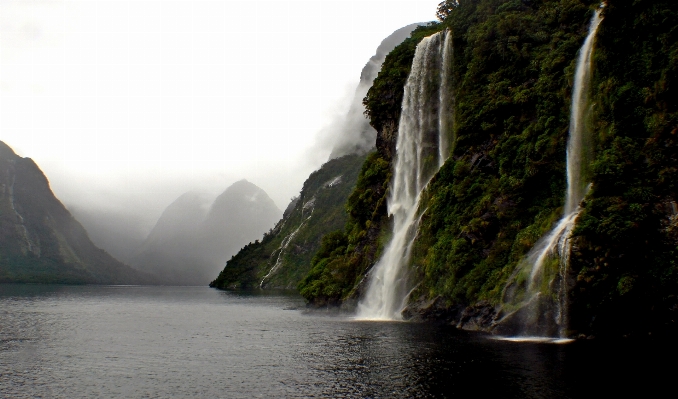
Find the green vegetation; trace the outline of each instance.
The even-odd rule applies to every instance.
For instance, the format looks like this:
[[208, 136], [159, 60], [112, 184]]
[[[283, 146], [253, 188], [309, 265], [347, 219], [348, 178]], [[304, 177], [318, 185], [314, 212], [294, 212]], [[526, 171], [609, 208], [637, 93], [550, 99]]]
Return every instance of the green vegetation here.
[[[676, 223], [675, 204], [678, 199], [678, 105], [673, 89], [678, 85], [678, 3], [671, 1], [640, 2], [628, 0], [616, 0], [607, 7], [597, 42], [596, 69], [593, 92], [594, 114], [592, 119], [596, 142], [596, 158], [592, 168], [592, 188], [575, 234], [580, 237], [572, 261], [573, 273], [576, 277], [576, 286], [572, 293], [573, 328], [580, 330], [592, 329], [593, 333], [601, 335], [619, 332], [660, 332], [668, 327], [675, 327], [678, 287], [678, 238], [675, 234]], [[628, 323], [629, 316], [633, 317], [633, 323]]]
[[[578, 51], [584, 40], [598, 0], [447, 0], [438, 9], [442, 21], [419, 29], [388, 56], [365, 101], [367, 113], [378, 132], [377, 152], [367, 159], [356, 187], [346, 206], [350, 216], [345, 229], [328, 235], [313, 260], [311, 271], [298, 288], [312, 304], [336, 304], [359, 295], [364, 273], [373, 265], [388, 235], [388, 221], [385, 204], [404, 85], [417, 43], [422, 37], [449, 28], [454, 36], [454, 133], [457, 139], [452, 155], [427, 187], [421, 207], [424, 211], [413, 254], [412, 269], [417, 289], [410, 298], [414, 306], [435, 299], [448, 308], [484, 303], [499, 306], [505, 283], [521, 260], [538, 239], [550, 230], [561, 216], [565, 189], [565, 156], [573, 76]], [[676, 202], [678, 198], [678, 116], [673, 88], [678, 82], [678, 2], [613, 0], [606, 6], [594, 53], [594, 71], [588, 128], [592, 133], [590, 162], [584, 172], [592, 187], [575, 231], [570, 287], [571, 333], [601, 334], [659, 330], [675, 325], [678, 288], [678, 219]], [[630, 314], [641, 323], [625, 322]]]
[[[455, 133], [457, 140], [455, 152], [431, 183], [421, 208], [429, 208], [422, 220], [414, 255], [417, 277], [422, 283], [416, 295], [427, 298], [442, 297], [449, 303], [473, 303], [484, 298], [497, 303], [506, 278], [522, 256], [550, 225], [562, 203], [564, 187], [564, 151], [568, 122], [570, 81], [577, 51], [585, 35], [592, 2], [568, 1], [543, 2], [542, 6], [528, 6], [519, 1], [513, 2], [484, 0], [452, 4], [443, 23], [422, 27], [388, 56], [365, 101], [367, 112], [379, 134], [377, 141], [381, 161], [391, 162], [404, 86], [417, 43], [424, 37], [446, 28], [451, 29], [454, 35]], [[384, 227], [386, 215], [385, 190], [380, 203], [376, 200], [346, 205], [355, 216], [346, 228], [349, 239], [344, 262], [380, 250], [378, 237], [386, 235], [382, 230], [373, 231], [366, 240], [352, 242], [349, 234], [360, 240], [358, 226], [365, 222], [365, 215], [371, 215], [370, 226]], [[320, 304], [327, 300], [314, 297], [323, 290], [316, 289], [306, 294], [307, 298]], [[351, 198], [365, 197], [359, 184]], [[344, 296], [356, 292], [350, 285], [341, 289]], [[305, 280], [309, 286], [314, 279], [323, 274], [315, 272]], [[366, 271], [375, 261], [368, 256], [369, 263], [358, 268]], [[326, 286], [334, 286], [327, 272], [324, 276]], [[387, 189], [388, 178], [381, 181]]]
[[378, 75], [364, 100], [364, 104], [366, 108], [366, 114], [370, 119], [370, 123], [378, 132], [383, 133], [389, 124], [397, 124], [400, 116], [404, 85], [410, 72], [412, 62], [417, 44], [424, 38], [442, 30], [442, 26], [437, 23], [431, 23], [425, 26], [419, 26], [412, 33], [410, 37], [397, 46], [387, 56]]
[[360, 172], [355, 188], [348, 199], [346, 207], [349, 217], [344, 230], [335, 231], [322, 238], [321, 248], [313, 258], [310, 272], [297, 286], [303, 296], [317, 305], [336, 304], [351, 296], [358, 285], [368, 267], [377, 259], [379, 246], [377, 242], [382, 226], [386, 224], [386, 193], [391, 174], [390, 165], [377, 151], [369, 155]]
[[565, 151], [569, 122], [571, 87], [577, 53], [585, 37], [593, 7], [598, 2], [571, 0], [533, 2], [485, 0], [462, 3], [450, 12], [444, 23], [454, 34], [454, 46], [456, 146], [452, 155], [429, 186], [422, 207], [429, 208], [422, 220], [414, 254], [417, 274], [422, 281], [416, 295], [427, 298], [442, 297], [450, 304], [472, 304], [483, 299], [498, 305], [505, 282], [521, 259], [539, 238], [550, 229], [562, 211], [565, 187]]
[[287, 210], [281, 221], [259, 241], [248, 244], [229, 260], [223, 270], [210, 286], [223, 289], [259, 287], [262, 280], [279, 261], [278, 267], [265, 280], [264, 287], [293, 288], [309, 272], [312, 258], [320, 246], [323, 235], [340, 228], [346, 223], [347, 217], [344, 205], [355, 184], [359, 170], [365, 159], [364, 155], [348, 155], [343, 157], [331, 160], [309, 176], [293, 206]]
[[63, 263], [60, 259], [39, 258], [29, 252], [26, 256], [4, 256], [0, 257], [0, 283], [29, 283], [52, 284], [75, 284], [96, 283], [98, 282], [93, 275], [83, 268]]
[[347, 299], [359, 295], [364, 274], [377, 260], [389, 233], [386, 203], [392, 167], [391, 163], [395, 148], [395, 141], [398, 121], [400, 117], [404, 85], [408, 77], [417, 44], [424, 38], [441, 30], [442, 26], [436, 22], [415, 29], [409, 38], [395, 48], [386, 58], [378, 75], [364, 100], [367, 115], [371, 124], [379, 132], [376, 143], [377, 152], [370, 154], [363, 165], [357, 183], [346, 204], [346, 208], [349, 218], [343, 230], [333, 232], [323, 244], [323, 249], [317, 253], [313, 260], [311, 271], [298, 286], [299, 291], [310, 302], [318, 306], [332, 304], [336, 305]]

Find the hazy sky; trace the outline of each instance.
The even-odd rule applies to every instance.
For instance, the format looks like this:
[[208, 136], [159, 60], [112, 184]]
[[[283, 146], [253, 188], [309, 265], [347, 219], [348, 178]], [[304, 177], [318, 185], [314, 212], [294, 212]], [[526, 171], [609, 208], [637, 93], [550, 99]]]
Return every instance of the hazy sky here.
[[221, 191], [243, 177], [264, 189], [282, 210], [309, 174], [327, 159], [330, 149], [318, 144], [317, 133], [338, 114], [345, 112], [364, 65], [374, 53], [381, 40], [400, 27], [416, 22], [434, 20], [438, 0], [384, 1], [321, 0], [301, 1], [116, 1], [0, 0], [0, 138], [22, 155], [33, 158], [48, 176], [54, 192], [67, 205], [109, 209], [131, 207], [151, 224], [165, 207], [186, 190]]

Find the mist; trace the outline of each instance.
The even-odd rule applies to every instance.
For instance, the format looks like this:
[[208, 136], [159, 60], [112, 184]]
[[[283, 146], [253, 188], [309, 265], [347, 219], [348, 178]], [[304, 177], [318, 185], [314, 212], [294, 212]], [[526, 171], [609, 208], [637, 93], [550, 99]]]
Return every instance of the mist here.
[[383, 40], [377, 49], [376, 54], [372, 56], [362, 69], [359, 82], [349, 103], [348, 111], [342, 115], [336, 115], [332, 123], [319, 132], [319, 143], [331, 145], [330, 159], [353, 153], [366, 153], [375, 147], [376, 131], [370, 126], [369, 121], [364, 114], [365, 110], [363, 101], [379, 72], [387, 54], [408, 37], [413, 30], [422, 23], [414, 23], [397, 30]]
[[52, 190], [88, 230], [93, 241], [120, 259], [130, 259], [129, 251], [148, 235], [165, 208], [186, 191], [199, 191], [215, 197], [236, 181], [246, 179], [263, 189], [280, 209], [285, 209], [310, 173], [331, 157], [370, 147], [373, 133], [362, 117], [358, 127], [338, 127], [347, 114], [363, 114], [356, 106], [363, 95], [360, 72], [383, 39], [404, 25], [434, 18], [436, 1], [362, 1], [359, 8], [354, 1], [326, 1], [218, 2], [196, 1], [159, 2], [77, 1], [26, 1], [0, 2], [0, 138], [21, 156], [33, 158], [50, 180]]
[[247, 244], [261, 238], [281, 217], [282, 213], [267, 194], [260, 188], [244, 179], [235, 183], [213, 200], [203, 194], [194, 192], [184, 193], [166, 208], [146, 239], [129, 260], [129, 264], [154, 276], [159, 283], [185, 285], [206, 285], [216, 277], [228, 260]]

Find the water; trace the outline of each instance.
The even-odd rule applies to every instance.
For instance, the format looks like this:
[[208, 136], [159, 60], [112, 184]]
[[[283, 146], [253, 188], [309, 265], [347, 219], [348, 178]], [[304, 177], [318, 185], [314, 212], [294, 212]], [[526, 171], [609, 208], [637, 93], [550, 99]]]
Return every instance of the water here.
[[[569, 260], [571, 249], [570, 237], [581, 209], [579, 205], [588, 191], [588, 185], [584, 179], [583, 169], [591, 158], [585, 126], [591, 77], [593, 46], [596, 33], [601, 21], [602, 6], [595, 13], [590, 23], [588, 35], [579, 53], [575, 72], [566, 160], [567, 183], [566, 200], [562, 218], [551, 232], [537, 242], [517, 269], [514, 279], [526, 268], [530, 269], [529, 276], [526, 280], [527, 285], [520, 316], [525, 327], [523, 334], [536, 334], [542, 336], [556, 336], [562, 338], [567, 336], [568, 319], [567, 278], [569, 271]], [[517, 289], [509, 286], [516, 283], [510, 279], [504, 299], [508, 304], [516, 301]], [[558, 256], [558, 274], [552, 276], [545, 272], [548, 261]], [[555, 301], [543, 293], [555, 292]], [[509, 313], [509, 319], [517, 313]]]
[[569, 138], [567, 150], [567, 190], [564, 216], [576, 212], [579, 205], [586, 193], [588, 184], [583, 178], [582, 170], [590, 158], [590, 148], [585, 146], [587, 133], [585, 127], [585, 123], [589, 98], [592, 64], [593, 45], [598, 28], [602, 20], [601, 14], [602, 10], [602, 5], [594, 14], [589, 27], [589, 33], [579, 53], [574, 79], [569, 132]]
[[441, 326], [409, 323], [356, 322], [344, 317], [305, 313], [300, 297], [281, 293], [264, 294], [223, 292], [201, 287], [0, 286], [0, 397], [7, 398], [144, 398], [247, 398], [356, 397], [387, 398], [410, 397], [435, 398], [462, 395], [503, 398], [584, 397], [599, 389], [609, 395], [637, 384], [646, 394], [669, 384], [676, 369], [673, 360], [678, 353], [674, 343], [607, 343], [587, 341], [563, 345], [503, 342]]
[[396, 147], [395, 165], [388, 206], [389, 214], [393, 215], [393, 232], [391, 241], [387, 245], [381, 258], [371, 270], [366, 294], [358, 306], [357, 318], [368, 320], [402, 320], [401, 312], [405, 305], [409, 288], [406, 269], [410, 258], [411, 250], [418, 226], [420, 195], [427, 183], [443, 164], [449, 153], [449, 139], [451, 127], [451, 99], [449, 93], [449, 71], [452, 48], [450, 32], [443, 31], [423, 39], [417, 46], [410, 74], [405, 86]]

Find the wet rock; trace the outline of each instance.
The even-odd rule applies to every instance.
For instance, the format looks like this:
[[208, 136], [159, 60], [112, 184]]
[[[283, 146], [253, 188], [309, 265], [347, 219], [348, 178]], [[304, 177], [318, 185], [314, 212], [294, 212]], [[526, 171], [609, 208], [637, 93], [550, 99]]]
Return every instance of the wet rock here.
[[487, 301], [481, 301], [473, 305], [465, 308], [462, 313], [460, 318], [457, 324], [457, 328], [470, 331], [490, 331], [497, 314], [496, 308]]
[[456, 324], [464, 309], [463, 305], [456, 305], [448, 306], [442, 298], [438, 297], [431, 299], [422, 298], [412, 303], [403, 310], [402, 315], [406, 320], [415, 321], [422, 321], [435, 322], [447, 324]]

